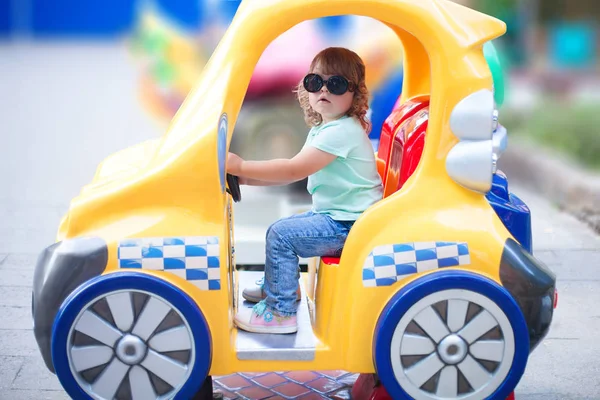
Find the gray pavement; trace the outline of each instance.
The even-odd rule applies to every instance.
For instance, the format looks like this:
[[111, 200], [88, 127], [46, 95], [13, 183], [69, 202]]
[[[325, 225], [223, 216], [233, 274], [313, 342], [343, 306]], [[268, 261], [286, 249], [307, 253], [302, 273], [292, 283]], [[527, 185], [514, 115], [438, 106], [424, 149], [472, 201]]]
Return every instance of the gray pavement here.
[[[145, 114], [137, 100], [136, 71], [124, 45], [54, 44], [0, 44], [0, 133], [2, 140], [0, 159], [0, 399], [67, 399], [57, 379], [45, 369], [31, 332], [30, 299], [34, 262], [40, 250], [52, 242], [61, 216], [66, 211], [69, 202], [91, 178], [98, 163], [112, 152], [161, 134], [160, 126]], [[518, 388], [517, 398], [531, 400], [600, 399], [600, 363], [596, 360], [600, 354], [600, 341], [597, 337], [600, 327], [600, 238], [584, 225], [572, 217], [556, 210], [550, 203], [523, 187], [513, 186], [512, 190], [520, 195], [532, 209], [534, 236], [534, 253], [558, 274], [559, 304], [551, 331], [546, 339], [531, 356], [526, 373]]]

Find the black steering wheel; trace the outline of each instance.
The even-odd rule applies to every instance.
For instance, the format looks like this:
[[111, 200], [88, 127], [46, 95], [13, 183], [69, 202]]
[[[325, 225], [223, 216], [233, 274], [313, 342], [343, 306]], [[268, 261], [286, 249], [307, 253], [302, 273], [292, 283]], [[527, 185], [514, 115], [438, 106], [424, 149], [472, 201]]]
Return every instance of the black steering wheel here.
[[238, 202], [241, 201], [241, 192], [239, 182], [239, 178], [236, 176], [229, 174], [226, 175], [227, 184], [228, 188], [227, 187], [227, 192], [231, 195], [234, 202]]

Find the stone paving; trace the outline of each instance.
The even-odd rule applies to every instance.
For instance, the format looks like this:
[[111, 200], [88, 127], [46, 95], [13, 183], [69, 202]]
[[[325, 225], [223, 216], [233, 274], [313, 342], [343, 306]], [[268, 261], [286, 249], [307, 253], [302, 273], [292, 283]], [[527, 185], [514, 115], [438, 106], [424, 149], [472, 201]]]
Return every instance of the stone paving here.
[[323, 371], [319, 372], [309, 371], [294, 371], [281, 373], [243, 373], [214, 378], [213, 383], [216, 394], [222, 394], [224, 399], [250, 399], [254, 400], [269, 399], [292, 399], [314, 400], [328, 398], [341, 400], [350, 398], [351, 386], [359, 375], [340, 371]]

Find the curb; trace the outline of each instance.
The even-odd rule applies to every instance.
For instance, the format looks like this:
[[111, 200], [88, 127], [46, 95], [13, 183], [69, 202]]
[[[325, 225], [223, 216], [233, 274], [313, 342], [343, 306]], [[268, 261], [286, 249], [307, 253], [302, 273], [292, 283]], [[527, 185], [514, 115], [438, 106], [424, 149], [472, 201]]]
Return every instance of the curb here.
[[600, 234], [600, 173], [595, 173], [588, 171], [577, 165], [560, 153], [530, 142], [512, 137], [505, 153], [504, 153], [498, 162], [499, 168], [512, 179], [544, 196], [561, 209], [573, 215], [590, 226], [595, 232]]

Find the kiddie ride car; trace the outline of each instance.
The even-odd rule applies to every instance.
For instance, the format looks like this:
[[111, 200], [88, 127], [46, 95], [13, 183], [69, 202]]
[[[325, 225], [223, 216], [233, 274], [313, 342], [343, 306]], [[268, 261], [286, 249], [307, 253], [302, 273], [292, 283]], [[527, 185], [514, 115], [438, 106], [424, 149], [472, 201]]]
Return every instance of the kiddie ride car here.
[[[35, 271], [33, 295], [34, 332], [47, 367], [56, 374], [70, 396], [77, 399], [197, 399], [211, 396], [211, 376], [244, 371], [318, 370], [340, 369], [376, 374], [393, 399], [504, 399], [512, 393], [524, 371], [529, 355], [547, 333], [553, 315], [555, 276], [530, 254], [529, 214], [525, 205], [507, 191], [506, 178], [496, 170], [496, 161], [505, 145], [506, 131], [496, 123], [492, 77], [481, 46], [506, 31], [502, 22], [446, 0], [265, 0], [244, 2], [203, 73], [199, 85], [190, 93], [162, 140], [148, 142], [114, 155], [100, 165], [93, 182], [75, 199], [59, 228], [57, 242], [42, 252]], [[237, 308], [245, 306], [238, 293], [258, 278], [257, 273], [236, 271], [233, 247], [233, 202], [241, 197], [235, 178], [225, 173], [228, 144], [254, 67], [264, 49], [276, 36], [304, 20], [339, 14], [359, 14], [376, 18], [392, 28], [404, 45], [405, 77], [400, 108], [393, 112], [398, 124], [387, 124], [378, 155], [379, 170], [385, 181], [385, 198], [367, 210], [353, 226], [340, 259], [321, 259], [306, 277], [299, 309], [299, 333], [269, 336], [239, 331], [232, 323]], [[412, 143], [420, 136], [423, 149]]]

